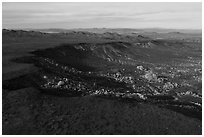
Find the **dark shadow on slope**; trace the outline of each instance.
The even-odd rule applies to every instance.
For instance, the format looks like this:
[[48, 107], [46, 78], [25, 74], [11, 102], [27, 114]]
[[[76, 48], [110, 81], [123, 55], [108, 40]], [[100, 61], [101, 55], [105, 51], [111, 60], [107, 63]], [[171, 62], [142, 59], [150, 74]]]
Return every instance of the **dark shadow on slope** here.
[[22, 75], [24, 76], [20, 76], [16, 78], [8, 80], [2, 81], [2, 87], [3, 89], [14, 90], [20, 89], [33, 86], [31, 82], [30, 81], [29, 75]]
[[38, 56], [46, 58], [52, 59], [61, 64], [76, 68], [77, 69], [83, 71], [94, 71], [95, 69], [95, 68], [90, 66], [90, 65], [86, 63], [86, 61], [91, 54], [91, 53], [86, 51], [80, 50], [77, 49], [72, 46], [74, 45], [64, 44], [62, 46], [55, 48], [50, 48], [42, 50], [39, 50], [32, 52], [31, 53], [37, 56]]

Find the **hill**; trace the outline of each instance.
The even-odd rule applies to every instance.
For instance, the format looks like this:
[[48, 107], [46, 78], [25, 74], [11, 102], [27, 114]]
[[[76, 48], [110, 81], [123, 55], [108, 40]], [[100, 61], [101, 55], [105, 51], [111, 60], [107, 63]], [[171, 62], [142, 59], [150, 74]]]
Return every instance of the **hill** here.
[[[159, 32], [149, 32], [135, 33], [131, 29], [112, 31], [101, 31], [101, 33], [87, 31], [83, 30], [55, 33], [49, 33], [32, 31], [14, 30], [8, 30], [4, 29], [2, 33], [3, 35], [3, 84], [3, 134], [201, 134], [202, 120], [202, 44], [201, 35], [192, 33], [174, 32], [163, 33]], [[152, 121], [150, 125], [148, 121]]]

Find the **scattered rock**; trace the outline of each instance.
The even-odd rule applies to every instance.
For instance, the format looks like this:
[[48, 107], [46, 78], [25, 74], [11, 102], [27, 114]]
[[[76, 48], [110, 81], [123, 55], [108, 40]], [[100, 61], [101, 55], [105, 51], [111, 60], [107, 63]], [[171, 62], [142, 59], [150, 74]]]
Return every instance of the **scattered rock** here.
[[143, 77], [149, 81], [157, 81], [157, 77], [156, 74], [155, 74], [150, 70], [148, 71], [146, 71], [146, 73]]

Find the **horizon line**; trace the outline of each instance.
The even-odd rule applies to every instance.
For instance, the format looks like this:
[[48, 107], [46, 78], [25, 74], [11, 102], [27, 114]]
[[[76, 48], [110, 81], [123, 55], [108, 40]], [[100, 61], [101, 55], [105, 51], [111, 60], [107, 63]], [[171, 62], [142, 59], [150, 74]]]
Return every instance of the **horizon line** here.
[[133, 28], [129, 27], [131, 28], [123, 27], [119, 27], [115, 28], [111, 27], [96, 27], [98, 28], [94, 27], [93, 28], [89, 27], [85, 28], [86, 27], [82, 28], [78, 27], [80, 28], [54, 28], [56, 27], [50, 28], [5, 28], [7, 27], [1, 29], [19, 30], [29, 30], [27, 29], [35, 30], [46, 29], [44, 30], [49, 29], [58, 29], [67, 30], [82, 29], [154, 29], [169, 30], [201, 30], [202, 32], [202, 28], [200, 29], [183, 28], [165, 28], [159, 27], [147, 28], [149, 27], [143, 28]]

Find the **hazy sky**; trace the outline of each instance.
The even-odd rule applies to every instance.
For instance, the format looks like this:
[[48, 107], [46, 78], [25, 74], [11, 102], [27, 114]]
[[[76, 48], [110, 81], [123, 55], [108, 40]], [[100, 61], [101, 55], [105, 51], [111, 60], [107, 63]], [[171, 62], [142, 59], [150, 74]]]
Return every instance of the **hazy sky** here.
[[143, 3], [7, 3], [3, 2], [3, 28], [11, 28], [15, 29], [30, 28], [89, 28], [103, 28], [101, 27], [110, 28], [168, 28], [191, 29], [202, 29], [202, 3], [151, 3], [147, 2]]

